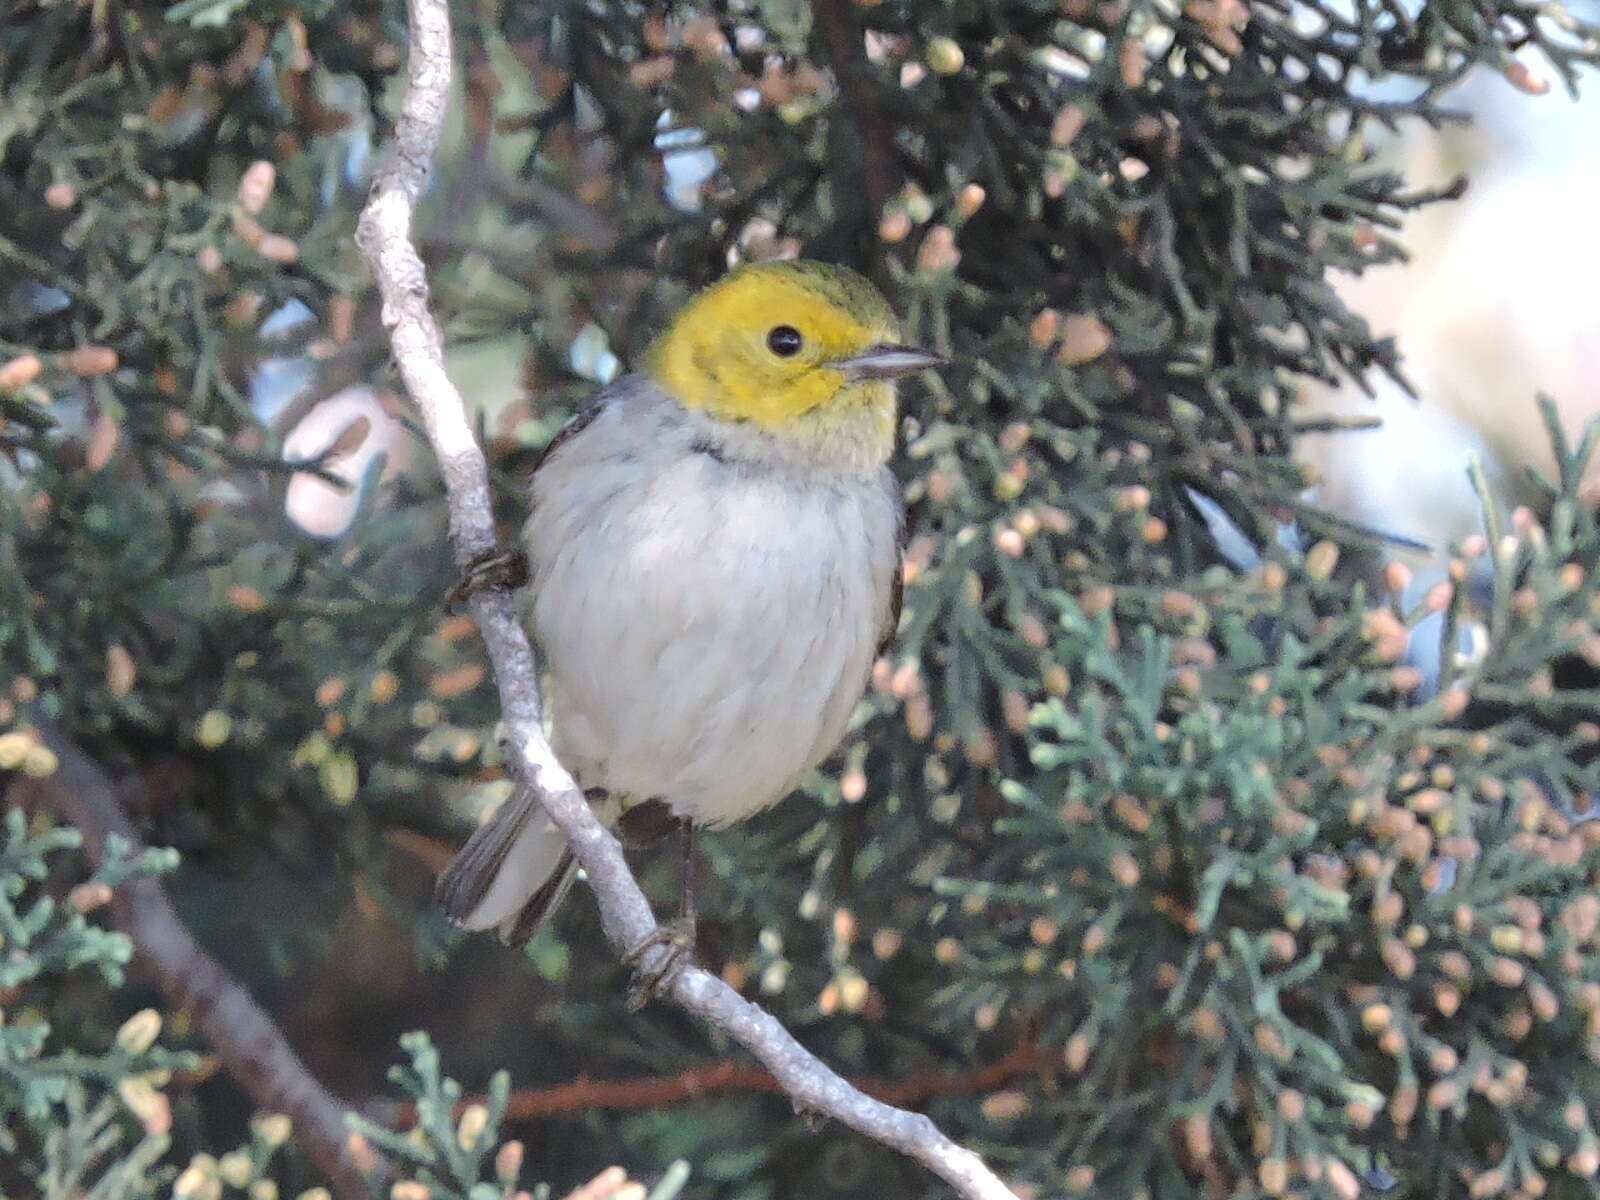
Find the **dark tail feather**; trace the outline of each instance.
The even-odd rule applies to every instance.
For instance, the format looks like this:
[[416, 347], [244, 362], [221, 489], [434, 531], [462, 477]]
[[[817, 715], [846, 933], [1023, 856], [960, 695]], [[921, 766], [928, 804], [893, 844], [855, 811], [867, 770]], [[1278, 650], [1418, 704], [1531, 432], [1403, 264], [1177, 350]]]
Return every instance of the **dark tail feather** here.
[[502, 941], [509, 946], [519, 948], [525, 945], [555, 913], [576, 878], [577, 866], [575, 857], [568, 849], [562, 856], [556, 868], [544, 885], [540, 887], [512, 920], [502, 923], [499, 928]]
[[479, 827], [450, 863], [436, 883], [434, 898], [452, 924], [462, 924], [482, 901], [505, 861], [507, 855], [529, 819], [534, 815], [537, 803], [529, 790], [520, 788], [501, 807], [488, 822]]

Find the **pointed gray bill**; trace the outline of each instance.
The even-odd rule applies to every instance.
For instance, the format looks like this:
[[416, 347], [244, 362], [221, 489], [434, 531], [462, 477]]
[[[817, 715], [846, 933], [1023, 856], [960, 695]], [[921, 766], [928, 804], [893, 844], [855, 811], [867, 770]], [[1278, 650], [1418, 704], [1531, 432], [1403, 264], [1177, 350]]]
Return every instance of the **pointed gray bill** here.
[[924, 369], [945, 365], [947, 360], [940, 355], [918, 348], [887, 344], [878, 344], [870, 347], [859, 355], [833, 362], [829, 366], [846, 374], [851, 380], [892, 379]]

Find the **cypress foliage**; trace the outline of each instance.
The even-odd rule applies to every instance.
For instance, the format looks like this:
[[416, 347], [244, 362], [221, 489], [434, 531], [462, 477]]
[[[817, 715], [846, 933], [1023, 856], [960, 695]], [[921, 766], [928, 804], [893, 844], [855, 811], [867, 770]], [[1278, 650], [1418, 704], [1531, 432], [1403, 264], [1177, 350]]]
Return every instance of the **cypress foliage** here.
[[[895, 1081], [1021, 1067], [923, 1095], [940, 1124], [1038, 1196], [1585, 1197], [1600, 1172], [1600, 836], [1589, 822], [1600, 692], [1562, 667], [1595, 656], [1599, 530], [1579, 484], [1594, 447], [1550, 425], [1560, 467], [1537, 508], [1510, 512], [1483, 486], [1484, 536], [1448, 550], [1451, 583], [1410, 598], [1382, 540], [1318, 508], [1295, 450], [1305, 384], [1403, 376], [1401, 353], [1342, 302], [1334, 278], [1401, 259], [1404, 214], [1459, 193], [1460, 181], [1405, 179], [1374, 164], [1377, 132], [1448, 119], [1451, 87], [1478, 71], [1531, 91], [1578, 82], [1600, 57], [1600, 30], [1558, 3], [1176, 0], [702, 4], [510, 0], [458, 7], [459, 110], [419, 232], [460, 383], [479, 404], [509, 533], [522, 514], [524, 472], [575, 401], [639, 353], [677, 302], [736, 260], [797, 252], [862, 268], [886, 287], [910, 336], [951, 356], [953, 367], [908, 395], [901, 471], [911, 515], [906, 616], [843, 751], [801, 796], [705, 845], [700, 955], [848, 1075]], [[490, 692], [471, 624], [443, 607], [452, 580], [436, 483], [402, 431], [384, 460], [362, 455], [373, 421], [332, 430], [310, 458], [284, 448], [312, 401], [368, 380], [397, 414], [375, 301], [350, 240], [371, 157], [394, 110], [405, 43], [399, 4], [12, 4], [0, 26], [0, 770], [48, 775], [53, 764], [29, 723], [42, 714], [128, 783], [149, 842], [182, 852], [171, 885], [202, 940], [224, 947], [345, 1095], [377, 1097], [392, 1032], [424, 1026], [400, 1080], [424, 1132], [394, 1150], [431, 1196], [501, 1194], [518, 1176], [495, 1159], [507, 1085], [497, 1083], [471, 1146], [450, 1141], [451, 1073], [479, 1090], [504, 1065], [520, 1085], [679, 1074], [727, 1051], [670, 1011], [625, 1015], [622, 977], [581, 902], [523, 960], [445, 930], [426, 902], [429, 870], [503, 789]], [[521, 1125], [529, 1175], [570, 1187], [615, 1158], [692, 1196], [925, 1195], [926, 1176], [848, 1133], [806, 1126], [780, 1097], [733, 1093], [648, 1111], [587, 1111]], [[179, 1150], [151, 1146], [120, 1083], [171, 1064], [105, 1050], [105, 1028], [53, 1018], [73, 989], [54, 975], [28, 980], [32, 1033], [0, 1026], [0, 1110], [34, 1122], [17, 1167], [41, 1190], [73, 1145], [132, 1130], [97, 1153], [135, 1180], [169, 1179], [192, 1152], [249, 1138], [239, 1100], [197, 1092], [180, 1104]], [[0, 980], [31, 910], [67, 959], [110, 967], [128, 948], [57, 908], [16, 909], [63, 838], [41, 813], [8, 826]], [[314, 538], [284, 516], [285, 496], [312, 474], [344, 479], [359, 503], [345, 532]], [[93, 1087], [18, 1068], [52, 1036], [91, 1056]], [[101, 1026], [145, 1003], [127, 988], [104, 999]], [[670, 895], [671, 862], [648, 873]]]

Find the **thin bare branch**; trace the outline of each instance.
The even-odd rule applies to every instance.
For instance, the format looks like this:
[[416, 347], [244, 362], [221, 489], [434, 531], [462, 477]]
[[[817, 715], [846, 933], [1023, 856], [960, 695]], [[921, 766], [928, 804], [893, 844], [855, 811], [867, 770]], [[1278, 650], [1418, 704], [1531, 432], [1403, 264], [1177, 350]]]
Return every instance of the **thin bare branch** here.
[[[411, 241], [411, 224], [439, 139], [449, 100], [452, 51], [447, 0], [408, 0], [411, 29], [409, 84], [392, 146], [358, 226], [357, 240], [377, 279], [396, 360], [439, 459], [449, 501], [454, 552], [463, 567], [497, 548], [484, 457], [474, 438], [461, 397], [445, 372], [440, 331], [430, 312], [425, 271]], [[659, 928], [647, 900], [628, 868], [619, 843], [598, 821], [573, 779], [556, 759], [542, 731], [535, 661], [508, 591], [483, 588], [469, 600], [486, 645], [501, 696], [506, 754], [522, 785], [531, 787], [553, 820], [564, 830], [596, 896], [606, 936], [619, 951], [638, 945]], [[971, 1200], [1015, 1200], [1014, 1194], [972, 1152], [948, 1140], [926, 1116], [897, 1109], [864, 1094], [812, 1056], [776, 1019], [703, 970], [692, 966], [677, 973], [665, 989], [674, 1001], [745, 1046], [771, 1071], [798, 1107], [827, 1115], [921, 1162]], [[667, 947], [649, 950], [639, 965], [647, 972], [662, 966]]]
[[[516, 1090], [509, 1095], [504, 1120], [510, 1124], [560, 1118], [602, 1109], [629, 1111], [663, 1108], [736, 1094], [787, 1095], [784, 1088], [769, 1070], [724, 1060], [707, 1067], [692, 1068], [675, 1075], [615, 1080], [580, 1079], [567, 1084]], [[998, 1061], [962, 1070], [930, 1070], [898, 1079], [858, 1078], [851, 1081], [859, 1090], [881, 1101], [903, 1107], [916, 1107], [945, 1096], [993, 1093], [1015, 1083], [1049, 1077], [1061, 1070], [1061, 1051], [1028, 1041], [1020, 1043]], [[377, 1104], [367, 1106], [368, 1115], [404, 1130], [416, 1123], [415, 1106], [408, 1104], [393, 1107]], [[459, 1110], [487, 1102], [485, 1096], [469, 1096], [459, 1101]]]
[[[350, 1107], [331, 1094], [308, 1070], [270, 1017], [258, 1006], [245, 987], [196, 943], [157, 881], [148, 878], [129, 880], [116, 889], [111, 908], [117, 925], [133, 940], [139, 962], [152, 972], [157, 985], [173, 1006], [187, 1011], [225, 1069], [261, 1109], [289, 1115], [299, 1144], [342, 1200], [367, 1200], [371, 1194], [361, 1171], [383, 1166], [369, 1148], [359, 1164], [351, 1152], [357, 1148], [345, 1119]], [[134, 853], [143, 845], [107, 774], [47, 722], [37, 723], [44, 741], [60, 760], [57, 772], [41, 781], [20, 777], [12, 786], [19, 802], [47, 807], [65, 818], [82, 833], [90, 859], [97, 864], [104, 856], [108, 837], [121, 837]]]

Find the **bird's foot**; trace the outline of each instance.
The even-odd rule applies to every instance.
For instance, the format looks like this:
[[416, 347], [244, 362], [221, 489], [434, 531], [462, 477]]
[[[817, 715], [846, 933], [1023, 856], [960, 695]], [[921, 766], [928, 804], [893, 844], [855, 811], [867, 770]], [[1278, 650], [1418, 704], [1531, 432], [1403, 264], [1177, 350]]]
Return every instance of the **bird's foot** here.
[[[624, 954], [623, 961], [634, 968], [635, 974], [629, 990], [628, 1005], [633, 1011], [641, 1008], [652, 998], [662, 994], [681, 971], [692, 964], [696, 933], [694, 920], [691, 915], [663, 923]], [[663, 953], [651, 954], [659, 949]]]
[[827, 1125], [829, 1117], [826, 1113], [796, 1101], [792, 1106], [796, 1116], [810, 1133], [820, 1133]]
[[477, 555], [464, 567], [460, 581], [451, 590], [446, 599], [447, 606], [454, 607], [464, 602], [477, 592], [488, 589], [515, 590], [529, 581], [529, 565], [525, 554], [520, 550], [497, 547]]

